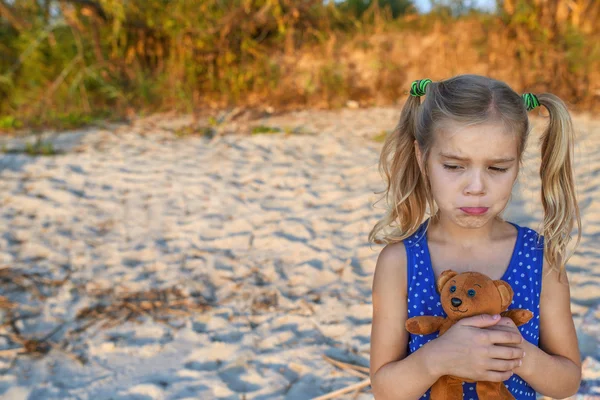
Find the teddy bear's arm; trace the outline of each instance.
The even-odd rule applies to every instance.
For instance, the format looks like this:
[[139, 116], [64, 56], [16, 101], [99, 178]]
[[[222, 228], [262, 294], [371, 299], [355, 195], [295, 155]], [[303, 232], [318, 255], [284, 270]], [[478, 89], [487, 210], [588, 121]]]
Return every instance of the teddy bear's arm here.
[[531, 311], [524, 309], [513, 309], [502, 312], [501, 315], [503, 317], [507, 317], [513, 320], [516, 326], [520, 326], [526, 323], [533, 317], [533, 313]]
[[419, 316], [417, 317], [412, 317], [406, 321], [406, 328], [410, 333], [423, 335], [432, 333], [438, 331], [446, 319], [447, 318], [436, 316]]

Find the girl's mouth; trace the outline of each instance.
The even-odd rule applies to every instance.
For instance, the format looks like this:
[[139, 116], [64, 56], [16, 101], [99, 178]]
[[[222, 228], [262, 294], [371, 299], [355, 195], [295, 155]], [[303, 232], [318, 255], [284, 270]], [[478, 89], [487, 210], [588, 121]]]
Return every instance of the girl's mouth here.
[[470, 215], [481, 215], [486, 213], [489, 208], [483, 207], [464, 207], [460, 208], [462, 211]]

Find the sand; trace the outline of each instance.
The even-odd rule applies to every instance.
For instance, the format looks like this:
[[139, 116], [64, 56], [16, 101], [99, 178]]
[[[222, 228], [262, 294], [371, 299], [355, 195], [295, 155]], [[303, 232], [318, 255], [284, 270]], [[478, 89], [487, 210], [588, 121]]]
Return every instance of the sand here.
[[[129, 125], [113, 125], [58, 134], [49, 131], [43, 136], [64, 153], [50, 157], [33, 157], [22, 154], [0, 154], [0, 267], [0, 308], [5, 321], [11, 317], [17, 321], [0, 329], [0, 399], [311, 399], [362, 381], [366, 377], [334, 367], [323, 356], [368, 368], [371, 313], [371, 283], [377, 255], [383, 246], [368, 244], [367, 234], [383, 212], [376, 193], [385, 188], [376, 168], [381, 144], [370, 139], [384, 130], [392, 130], [400, 113], [398, 107], [333, 111], [305, 111], [265, 117], [249, 122], [230, 122], [219, 127], [223, 134], [212, 139], [194, 135], [179, 137], [175, 134], [191, 122], [191, 117], [159, 115], [139, 119]], [[600, 398], [600, 253], [597, 242], [600, 231], [600, 207], [591, 200], [600, 190], [600, 121], [583, 114], [574, 118], [578, 136], [575, 163], [584, 226], [582, 243], [569, 264], [573, 311], [584, 362], [584, 380], [577, 398]], [[505, 216], [516, 223], [537, 228], [542, 216], [539, 195], [537, 136], [534, 131], [525, 158], [525, 168]], [[274, 126], [298, 133], [250, 135], [251, 126]], [[7, 137], [0, 139], [10, 149], [20, 149], [29, 138]], [[337, 398], [373, 399], [369, 387]], [[37, 352], [17, 356], [24, 344]], [[534, 117], [534, 126], [543, 126], [544, 120]], [[30, 339], [44, 339], [37, 347]]]

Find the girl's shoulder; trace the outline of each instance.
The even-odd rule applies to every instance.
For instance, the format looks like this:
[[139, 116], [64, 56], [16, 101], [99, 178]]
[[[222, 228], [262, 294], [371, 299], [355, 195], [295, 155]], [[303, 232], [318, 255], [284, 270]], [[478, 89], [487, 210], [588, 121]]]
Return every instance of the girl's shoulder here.
[[507, 222], [508, 222], [516, 226], [522, 231], [527, 234], [534, 234], [540, 236], [538, 231], [529, 224], [516, 222], [507, 220]]
[[372, 291], [374, 299], [379, 299], [386, 303], [397, 304], [398, 300], [405, 298], [407, 281], [406, 277], [407, 273], [407, 257], [405, 248], [403, 242], [399, 241], [385, 246], [378, 255], [373, 276]]
[[406, 269], [406, 264], [407, 260], [404, 241], [398, 241], [398, 242], [387, 244], [380, 252], [377, 260], [376, 269], [376, 275], [378, 271], [380, 275], [385, 273], [386, 275], [391, 273], [396, 274]]
[[521, 225], [515, 222], [507, 221], [517, 228], [519, 234], [524, 246], [528, 246], [540, 249], [543, 249], [544, 236], [539, 233], [536, 229], [527, 224]]
[[420, 226], [411, 234], [403, 240], [404, 246], [407, 247], [419, 247], [423, 242], [426, 238], [426, 234], [427, 224], [429, 223], [429, 219], [420, 224]]

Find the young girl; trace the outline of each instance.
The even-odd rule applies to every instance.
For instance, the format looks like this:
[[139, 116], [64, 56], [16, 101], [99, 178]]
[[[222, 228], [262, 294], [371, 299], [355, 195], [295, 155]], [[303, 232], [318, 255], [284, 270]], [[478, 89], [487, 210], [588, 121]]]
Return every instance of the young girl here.
[[[373, 281], [373, 316], [371, 336], [370, 369], [371, 384], [376, 400], [430, 398], [430, 388], [440, 376], [451, 375], [482, 382], [462, 384], [465, 399], [477, 399], [477, 387], [488, 382], [503, 382], [516, 399], [536, 399], [536, 393], [561, 399], [577, 393], [581, 379], [581, 361], [570, 306], [569, 286], [565, 270], [566, 250], [576, 221], [578, 228], [577, 248], [581, 235], [581, 224], [572, 171], [573, 130], [569, 114], [563, 102], [552, 94], [517, 94], [503, 82], [476, 75], [462, 75], [443, 81], [415, 80], [397, 127], [387, 138], [380, 157], [380, 169], [385, 175], [387, 183], [385, 194], [389, 207], [384, 218], [376, 224], [368, 237], [371, 242], [386, 244], [378, 258]], [[438, 332], [428, 335], [411, 335], [405, 328], [405, 320], [418, 315], [445, 316], [435, 284], [441, 272], [448, 268], [457, 272], [476, 271], [510, 283], [514, 291], [513, 303], [508, 308], [526, 308], [535, 314], [528, 323], [518, 327], [507, 317], [483, 315], [462, 319], [438, 339]], [[549, 124], [541, 139], [541, 197], [544, 213], [543, 229], [541, 233], [502, 219], [500, 215], [507, 205], [518, 174], [530, 129], [527, 112], [540, 104], [549, 111]], [[384, 234], [383, 229], [390, 226], [393, 230]], [[428, 204], [430, 217], [424, 220]]]

